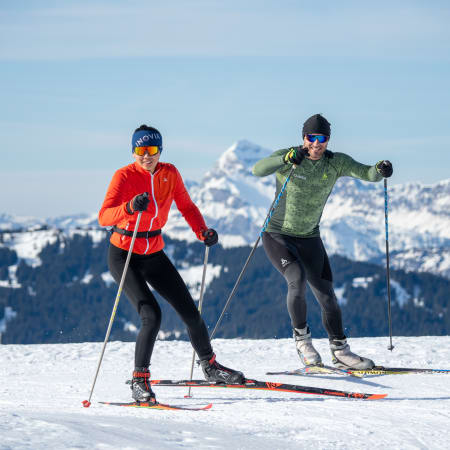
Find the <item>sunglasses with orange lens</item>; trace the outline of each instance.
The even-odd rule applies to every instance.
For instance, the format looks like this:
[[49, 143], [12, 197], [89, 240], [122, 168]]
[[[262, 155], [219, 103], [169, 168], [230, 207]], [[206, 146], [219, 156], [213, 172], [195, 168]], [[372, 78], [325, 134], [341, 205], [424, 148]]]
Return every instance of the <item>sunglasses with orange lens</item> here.
[[159, 147], [157, 146], [143, 146], [139, 147], [135, 147], [134, 149], [134, 153], [139, 156], [144, 156], [146, 152], [147, 152], [149, 156], [153, 156], [157, 154], [159, 151]]

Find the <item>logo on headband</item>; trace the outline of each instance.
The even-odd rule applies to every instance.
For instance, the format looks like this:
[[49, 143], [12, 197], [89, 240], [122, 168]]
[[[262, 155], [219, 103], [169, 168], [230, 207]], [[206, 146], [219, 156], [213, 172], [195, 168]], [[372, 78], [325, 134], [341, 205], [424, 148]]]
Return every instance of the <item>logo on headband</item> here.
[[158, 146], [161, 153], [163, 144], [162, 141], [162, 137], [158, 130], [154, 129], [148, 130], [138, 130], [134, 132], [131, 141], [132, 153], [136, 147], [151, 146]]
[[139, 137], [134, 143], [134, 147], [144, 146], [147, 144], [153, 144], [160, 145], [162, 138], [160, 134], [158, 133], [149, 133]]

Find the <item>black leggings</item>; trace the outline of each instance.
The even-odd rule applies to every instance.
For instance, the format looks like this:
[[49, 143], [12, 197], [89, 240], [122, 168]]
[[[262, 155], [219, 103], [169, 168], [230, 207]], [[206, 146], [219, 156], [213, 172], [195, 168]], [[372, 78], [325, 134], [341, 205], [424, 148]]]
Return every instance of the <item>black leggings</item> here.
[[[123, 288], [126, 295], [136, 309], [141, 319], [141, 327], [137, 337], [135, 351], [135, 367], [149, 367], [154, 344], [161, 324], [161, 310], [147, 283], [147, 282], [163, 297], [167, 300], [176, 311], [187, 326], [192, 345], [200, 359], [206, 359], [212, 356], [212, 349], [208, 332], [205, 324], [181, 276], [163, 251], [161, 251], [148, 255], [132, 254]], [[119, 285], [128, 252], [110, 244], [108, 258], [109, 269], [115, 281]]]
[[343, 331], [341, 311], [332, 286], [332, 274], [327, 254], [320, 237], [299, 238], [272, 232], [264, 232], [262, 238], [263, 245], [266, 253], [273, 265], [284, 277], [288, 285], [287, 306], [293, 327], [301, 329], [307, 325], [306, 284], [307, 281], [321, 308], [322, 322], [330, 339], [341, 339], [346, 338]]

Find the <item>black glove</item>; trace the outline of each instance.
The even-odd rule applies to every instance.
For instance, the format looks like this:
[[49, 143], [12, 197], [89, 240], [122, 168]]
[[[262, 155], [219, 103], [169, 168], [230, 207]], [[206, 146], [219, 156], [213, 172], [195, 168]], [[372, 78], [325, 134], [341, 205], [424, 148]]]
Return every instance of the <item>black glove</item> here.
[[300, 165], [304, 158], [309, 155], [308, 151], [302, 147], [295, 147], [297, 148], [293, 148], [285, 155], [284, 159], [285, 163], [288, 163], [295, 164], [296, 166]]
[[148, 193], [146, 192], [135, 196], [127, 205], [127, 210], [130, 214], [134, 214], [135, 211], [146, 211], [147, 208], [149, 203]]
[[218, 236], [217, 232], [213, 229], [210, 228], [206, 230], [201, 232], [202, 238], [203, 236], [203, 241], [206, 246], [210, 247], [218, 243]]
[[387, 160], [382, 160], [377, 163], [376, 166], [377, 171], [385, 178], [388, 178], [392, 176], [393, 172], [393, 168], [391, 162]]

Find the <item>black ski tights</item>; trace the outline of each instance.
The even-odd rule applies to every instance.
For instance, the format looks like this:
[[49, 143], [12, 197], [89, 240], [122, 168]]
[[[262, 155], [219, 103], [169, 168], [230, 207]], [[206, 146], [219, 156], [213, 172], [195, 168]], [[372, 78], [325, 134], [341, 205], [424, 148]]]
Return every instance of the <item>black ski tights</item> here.
[[[154, 345], [161, 323], [161, 310], [147, 283], [147, 282], [163, 297], [169, 302], [179, 315], [186, 325], [193, 346], [200, 359], [205, 359], [212, 356], [212, 349], [207, 328], [181, 276], [163, 251], [147, 255], [132, 254], [127, 272], [123, 289], [126, 295], [138, 312], [141, 320], [141, 327], [137, 337], [135, 351], [135, 367], [148, 367], [149, 365]], [[108, 259], [109, 270], [115, 280], [119, 285], [128, 252], [110, 244]]]
[[284, 277], [288, 285], [287, 305], [293, 328], [304, 328], [307, 323], [306, 283], [307, 281], [321, 308], [322, 322], [330, 339], [341, 339], [345, 338], [343, 330], [341, 312], [332, 285], [332, 274], [327, 254], [320, 237], [299, 238], [272, 232], [264, 232], [262, 238], [263, 245], [266, 253], [273, 265]]

